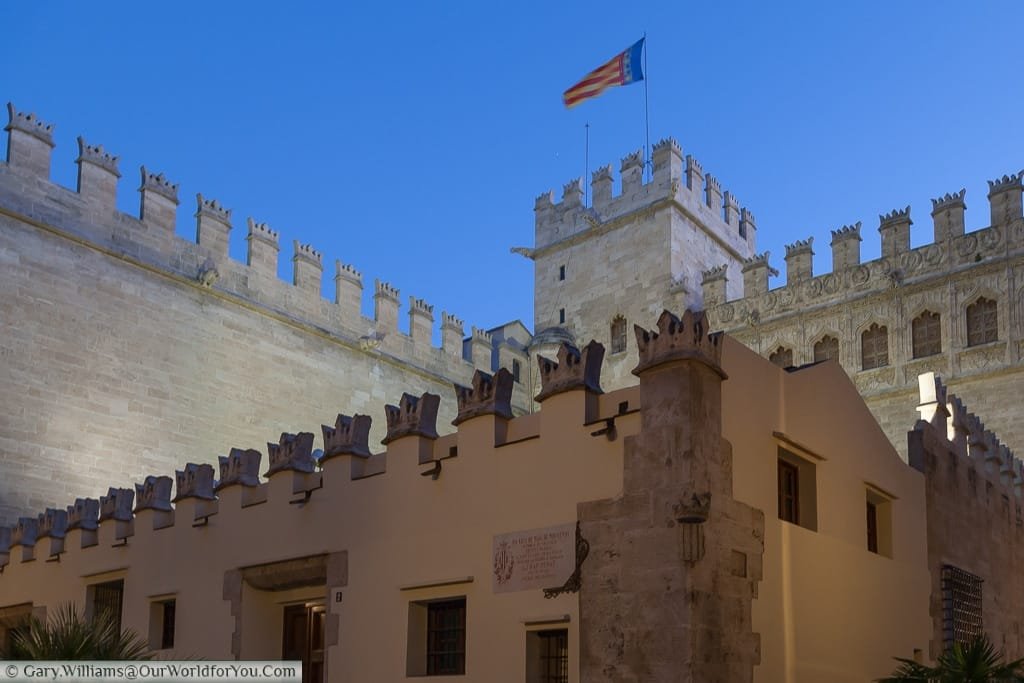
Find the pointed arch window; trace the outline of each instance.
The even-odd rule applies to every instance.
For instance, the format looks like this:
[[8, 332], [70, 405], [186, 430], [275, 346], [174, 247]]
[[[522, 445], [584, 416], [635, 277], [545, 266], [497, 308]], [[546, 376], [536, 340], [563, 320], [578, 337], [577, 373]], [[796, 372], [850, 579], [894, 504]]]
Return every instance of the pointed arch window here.
[[862, 348], [862, 369], [867, 370], [887, 366], [889, 362], [888, 355], [888, 338], [887, 327], [874, 323], [861, 334]]
[[610, 334], [611, 340], [611, 354], [620, 353], [626, 351], [627, 339], [627, 326], [626, 319], [620, 315], [614, 318], [611, 324]]
[[996, 301], [982, 297], [966, 308], [967, 346], [973, 346], [998, 341], [998, 322]]
[[830, 335], [826, 335], [820, 340], [814, 344], [813, 353], [814, 362], [818, 362], [832, 359], [837, 361], [839, 357], [839, 342], [837, 338]]
[[793, 354], [792, 349], [780, 346], [769, 355], [769, 361], [782, 368], [793, 367]]
[[921, 358], [941, 353], [941, 332], [940, 315], [926, 310], [912, 321], [912, 346], [913, 358]]

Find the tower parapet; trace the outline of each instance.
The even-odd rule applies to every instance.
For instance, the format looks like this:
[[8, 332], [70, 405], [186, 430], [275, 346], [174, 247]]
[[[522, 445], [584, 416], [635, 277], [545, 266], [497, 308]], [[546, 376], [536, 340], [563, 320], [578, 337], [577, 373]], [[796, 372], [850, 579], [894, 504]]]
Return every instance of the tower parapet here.
[[89, 145], [80, 135], [77, 139], [79, 150], [79, 155], [76, 161], [78, 165], [77, 192], [85, 198], [95, 201], [98, 207], [111, 212], [115, 209], [116, 199], [117, 183], [121, 175], [118, 169], [119, 157], [110, 154], [103, 149], [102, 145]]
[[143, 222], [156, 228], [162, 235], [173, 236], [175, 229], [179, 185], [171, 182], [161, 173], [154, 174], [148, 171], [143, 165], [140, 170], [142, 179], [139, 190], [141, 197], [140, 217]]
[[228, 258], [229, 240], [229, 234], [232, 227], [231, 222], [231, 210], [224, 207], [215, 199], [205, 199], [201, 193], [197, 193], [197, 209], [195, 216], [197, 220], [196, 235], [196, 243], [207, 248], [216, 260], [224, 260]]
[[750, 257], [744, 260], [742, 267], [744, 290], [755, 296], [767, 292], [769, 276], [778, 276], [778, 271], [769, 265], [769, 258], [770, 252], [766, 251]]
[[833, 271], [837, 272], [860, 264], [860, 244], [862, 240], [860, 233], [861, 224], [859, 220], [856, 224], [844, 226], [831, 232], [831, 240]]
[[375, 318], [378, 332], [387, 333], [397, 331], [398, 311], [400, 304], [400, 290], [376, 278], [374, 299], [375, 309]]
[[991, 211], [991, 226], [1004, 226], [1022, 217], [1022, 199], [1024, 170], [1014, 174], [1005, 175], [998, 179], [988, 181], [989, 191], [988, 195]]
[[939, 243], [963, 235], [965, 231], [964, 215], [966, 207], [964, 200], [966, 189], [962, 188], [958, 193], [948, 193], [941, 197], [932, 200], [932, 212], [934, 231], [934, 242]]
[[293, 244], [294, 251], [293, 260], [293, 285], [304, 291], [319, 297], [321, 289], [323, 265], [322, 264], [322, 253], [314, 249], [311, 244], [303, 244], [294, 239]]
[[445, 311], [442, 311], [441, 335], [442, 337], [442, 349], [447, 353], [462, 358], [463, 352], [464, 321], [456, 316]]
[[52, 149], [55, 145], [53, 138], [53, 125], [44, 123], [33, 113], [18, 112], [12, 103], [8, 102], [9, 123], [4, 128], [8, 132], [7, 161], [8, 165], [44, 179], [49, 179]]
[[433, 312], [434, 307], [421, 298], [409, 296], [409, 325], [410, 335], [414, 343], [428, 345], [431, 343], [433, 324], [434, 319]]
[[878, 230], [881, 235], [882, 245], [882, 257], [892, 258], [910, 250], [910, 228], [912, 224], [910, 216], [910, 205], [904, 209], [900, 210], [894, 210], [887, 214], [879, 215], [880, 224]]
[[813, 274], [813, 236], [803, 240], [799, 240], [786, 246], [787, 284], [800, 282], [811, 278]]

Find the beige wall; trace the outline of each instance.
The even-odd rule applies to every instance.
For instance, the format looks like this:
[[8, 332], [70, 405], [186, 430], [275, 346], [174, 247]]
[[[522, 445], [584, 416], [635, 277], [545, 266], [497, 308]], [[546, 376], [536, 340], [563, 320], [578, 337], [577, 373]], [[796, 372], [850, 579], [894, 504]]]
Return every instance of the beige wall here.
[[[601, 396], [599, 416], [613, 415], [626, 400], [630, 413], [616, 418], [617, 440], [591, 435], [602, 423], [586, 425], [584, 391], [559, 394], [545, 401], [542, 412], [510, 422], [507, 445], [494, 448], [494, 417], [485, 416], [463, 423], [456, 434], [431, 443], [434, 457], [446, 456], [455, 444], [459, 455], [445, 460], [438, 480], [420, 476], [418, 436], [390, 443], [385, 474], [352, 481], [348, 455], [326, 462], [322, 489], [314, 491], [306, 506], [292, 505], [292, 475], [286, 471], [270, 478], [266, 503], [242, 508], [240, 486], [221, 491], [218, 513], [204, 526], [192, 527], [193, 500], [178, 503], [173, 527], [153, 531], [153, 511], [142, 512], [134, 519], [135, 535], [115, 548], [113, 523], [101, 524], [99, 545], [81, 550], [80, 531], [69, 532], [61, 562], [43, 562], [49, 540], [36, 544], [36, 560], [22, 563], [22, 548], [13, 548], [0, 582], [0, 607], [29, 601], [52, 608], [64, 600], [83, 601], [88, 583], [125, 576], [125, 625], [147, 632], [151, 596], [178, 595], [177, 655], [229, 659], [235, 622], [226, 593], [225, 573], [244, 567], [323, 553], [347, 551], [347, 579], [340, 585], [278, 593], [243, 588], [242, 657], [279, 657], [281, 604], [341, 589], [338, 644], [327, 649], [331, 681], [400, 680], [405, 677], [408, 606], [411, 601], [465, 595], [468, 603], [467, 676], [459, 680], [524, 681], [527, 622], [567, 615], [573, 680], [578, 680], [579, 604], [574, 593], [547, 600], [539, 590], [494, 594], [491, 589], [491, 544], [493, 535], [575, 521], [578, 502], [616, 496], [622, 490], [623, 444], [640, 430], [640, 386]], [[765, 510], [764, 576], [753, 605], [754, 629], [761, 637], [761, 665], [754, 670], [757, 681], [868, 680], [891, 670], [891, 657], [927, 647], [929, 632], [923, 477], [899, 461], [839, 368], [828, 364], [786, 374], [729, 339], [724, 354], [723, 429], [732, 446], [735, 498]], [[775, 519], [777, 431], [817, 455], [818, 532], [810, 532]], [[893, 495], [893, 558], [874, 556], [865, 549], [864, 494], [869, 483]], [[467, 577], [474, 580], [443, 586], [407, 588]], [[305, 420], [294, 427], [314, 428]]]

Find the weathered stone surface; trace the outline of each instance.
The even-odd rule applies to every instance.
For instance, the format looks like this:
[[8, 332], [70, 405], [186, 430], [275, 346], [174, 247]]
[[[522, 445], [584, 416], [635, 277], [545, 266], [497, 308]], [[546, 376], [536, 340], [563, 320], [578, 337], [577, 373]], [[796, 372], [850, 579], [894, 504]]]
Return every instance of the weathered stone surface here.
[[387, 422], [387, 434], [382, 443], [387, 444], [394, 440], [408, 436], [418, 436], [429, 439], [436, 439], [438, 435], [436, 429], [437, 415], [441, 397], [435, 394], [426, 393], [419, 397], [403, 393], [398, 406], [390, 405], [385, 405], [385, 411]]
[[451, 423], [456, 426], [467, 420], [484, 415], [494, 415], [500, 418], [508, 419], [512, 418], [511, 399], [514, 381], [510, 372], [502, 367], [494, 376], [479, 370], [475, 371], [471, 388], [456, 384], [455, 389], [459, 408], [457, 417]]
[[113, 520], [123, 522], [129, 522], [133, 519], [132, 509], [135, 493], [132, 489], [122, 488], [110, 488], [105, 496], [100, 496], [100, 512], [99, 521]]
[[218, 456], [220, 478], [215, 490], [219, 491], [224, 488], [237, 485], [247, 487], [255, 487], [260, 485], [259, 467], [262, 455], [259, 451], [252, 449], [242, 449], [232, 448], [228, 456]]
[[363, 458], [370, 457], [369, 442], [369, 435], [372, 421], [369, 416], [361, 415], [347, 416], [339, 413], [334, 428], [327, 425], [322, 425], [324, 445], [324, 454], [322, 460], [326, 461], [331, 458], [343, 455], [350, 455]]
[[183, 470], [176, 471], [176, 494], [173, 502], [188, 498], [194, 498], [202, 500], [211, 500], [215, 499], [214, 488], [214, 470], [212, 465], [188, 463]]

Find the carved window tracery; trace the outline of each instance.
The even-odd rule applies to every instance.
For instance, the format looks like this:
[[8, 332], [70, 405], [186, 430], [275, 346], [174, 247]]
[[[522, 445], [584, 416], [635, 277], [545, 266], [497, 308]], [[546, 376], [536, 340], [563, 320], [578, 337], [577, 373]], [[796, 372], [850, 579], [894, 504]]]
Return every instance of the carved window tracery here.
[[887, 327], [874, 323], [861, 334], [862, 346], [861, 350], [862, 362], [862, 369], [866, 370], [883, 367], [889, 364], [888, 353], [888, 336]]
[[929, 311], [925, 311], [912, 321], [912, 348], [913, 358], [921, 358], [941, 353], [941, 320], [939, 314]]
[[782, 368], [793, 367], [793, 350], [782, 346], [780, 346], [769, 355], [770, 362]]
[[839, 339], [830, 335], [826, 335], [820, 340], [814, 344], [813, 353], [814, 362], [818, 362], [832, 359], [839, 360]]
[[982, 297], [966, 308], [967, 346], [973, 346], [998, 341], [998, 324], [997, 305], [996, 301]]
[[615, 317], [611, 324], [611, 354], [620, 353], [626, 351], [627, 339], [627, 326], [626, 319], [621, 315]]

